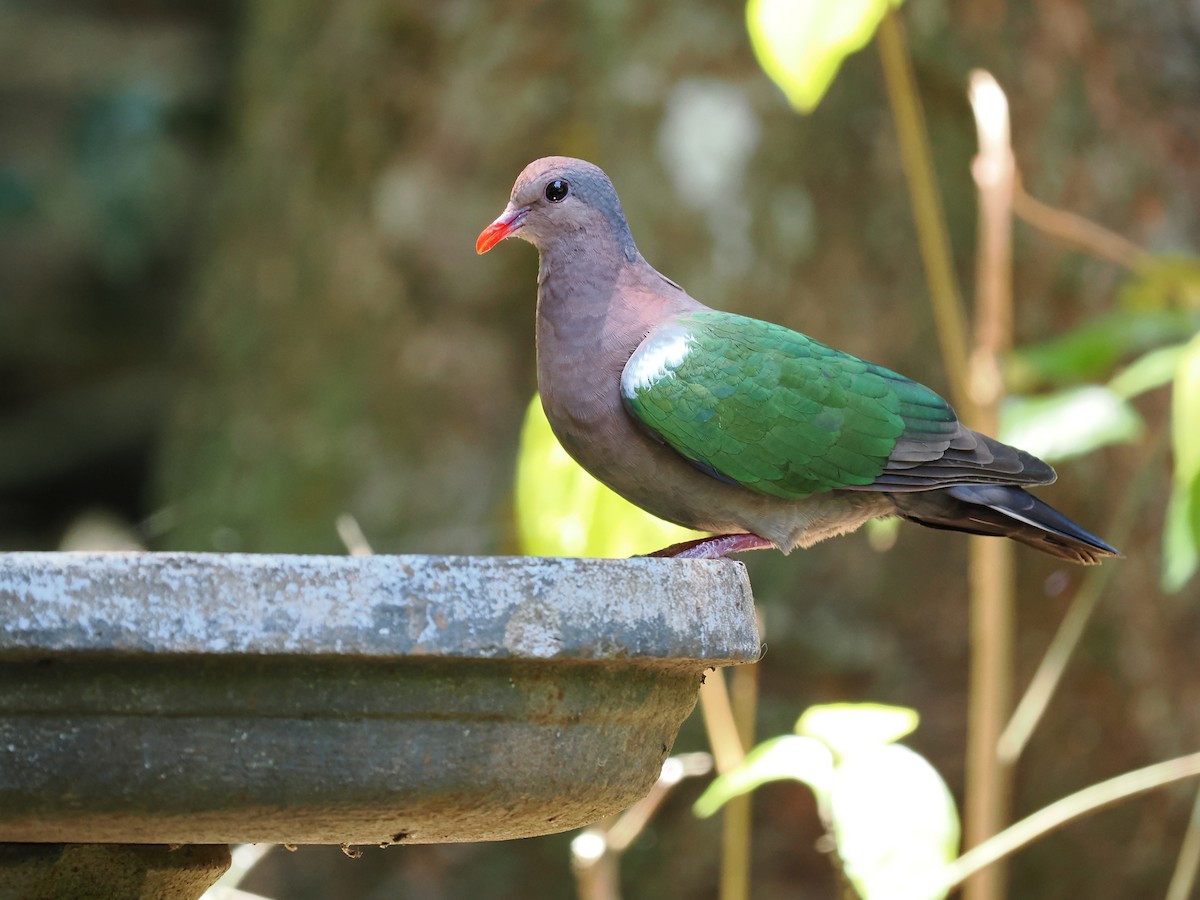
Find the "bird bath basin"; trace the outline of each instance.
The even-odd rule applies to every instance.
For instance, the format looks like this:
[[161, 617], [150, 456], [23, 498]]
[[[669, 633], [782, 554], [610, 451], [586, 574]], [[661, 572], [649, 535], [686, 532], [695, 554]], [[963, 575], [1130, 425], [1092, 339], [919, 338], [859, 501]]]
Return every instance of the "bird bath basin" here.
[[751, 595], [743, 567], [734, 562], [406, 556], [332, 557], [267, 555], [14, 553], [0, 556], [0, 841], [109, 844], [368, 843], [479, 841], [524, 837], [576, 828], [626, 807], [649, 791], [697, 694], [705, 668], [754, 661], [760, 652]]

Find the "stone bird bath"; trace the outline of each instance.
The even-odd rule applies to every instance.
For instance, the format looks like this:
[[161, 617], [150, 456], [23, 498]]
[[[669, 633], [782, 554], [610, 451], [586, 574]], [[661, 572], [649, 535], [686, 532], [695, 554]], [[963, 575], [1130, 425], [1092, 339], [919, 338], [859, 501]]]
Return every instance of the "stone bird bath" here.
[[[226, 844], [239, 842], [380, 844], [511, 839], [573, 829], [623, 809], [647, 793], [697, 697], [704, 669], [757, 660], [760, 646], [744, 567], [735, 562], [412, 556], [334, 557], [273, 555], [12, 553], [0, 556], [0, 843], [0, 896], [22, 897], [22, 884], [48, 884], [72, 896], [63, 871], [84, 872], [91, 881], [122, 875], [131, 886], [106, 897], [195, 897], [227, 864]], [[190, 845], [184, 853], [161, 846], [82, 847], [77, 845]]]

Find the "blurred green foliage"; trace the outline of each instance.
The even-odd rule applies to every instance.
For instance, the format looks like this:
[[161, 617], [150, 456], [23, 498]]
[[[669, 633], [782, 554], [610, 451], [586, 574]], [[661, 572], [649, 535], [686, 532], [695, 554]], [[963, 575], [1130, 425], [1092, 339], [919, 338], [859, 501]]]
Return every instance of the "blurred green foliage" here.
[[1163, 557], [1163, 580], [1165, 589], [1177, 591], [1194, 576], [1200, 564], [1200, 333], [1189, 342], [1179, 360], [1173, 390], [1172, 415], [1172, 440], [1175, 462], [1173, 486], [1166, 517]]
[[776, 780], [798, 780], [813, 790], [822, 819], [835, 840], [841, 869], [863, 900], [932, 900], [946, 895], [944, 891], [927, 886], [937, 883], [939, 870], [957, 856], [960, 833], [959, 819], [952, 795], [942, 778], [924, 758], [907, 747], [893, 743], [916, 728], [920, 719], [914, 709], [876, 704], [840, 703], [809, 707], [797, 722], [793, 734], [766, 740], [750, 751], [740, 766], [718, 777], [697, 800], [693, 810], [703, 818], [715, 814], [728, 800]]
[[535, 396], [528, 406], [522, 428], [515, 487], [517, 524], [522, 553], [544, 556], [623, 557], [647, 553], [701, 535], [652, 516], [620, 497], [581, 468], [562, 448], [553, 433], [543, 411], [539, 398]]
[[[1188, 256], [1150, 256], [1118, 292], [1119, 307], [1095, 316], [1055, 338], [1015, 350], [1007, 372], [1010, 385], [1027, 390], [1046, 384], [1057, 388], [1040, 394], [1019, 394], [1007, 397], [1001, 415], [1001, 438], [1051, 461], [1083, 455], [1113, 444], [1137, 442], [1145, 430], [1144, 420], [1131, 401], [1146, 392], [1171, 384], [1172, 392], [1170, 429], [1174, 454], [1173, 486], [1163, 526], [1161, 586], [1168, 592], [1179, 591], [1200, 568], [1200, 271], [1200, 261]], [[1090, 383], [1108, 378], [1106, 385]]]
[[1168, 342], [1186, 340], [1200, 328], [1200, 310], [1172, 308], [1146, 308], [1121, 307], [1094, 315], [1077, 326], [1053, 337], [1015, 348], [1006, 367], [1006, 380], [1011, 390], [1020, 394], [1045, 386], [1066, 386], [1106, 377], [1119, 365], [1135, 354], [1148, 352]]

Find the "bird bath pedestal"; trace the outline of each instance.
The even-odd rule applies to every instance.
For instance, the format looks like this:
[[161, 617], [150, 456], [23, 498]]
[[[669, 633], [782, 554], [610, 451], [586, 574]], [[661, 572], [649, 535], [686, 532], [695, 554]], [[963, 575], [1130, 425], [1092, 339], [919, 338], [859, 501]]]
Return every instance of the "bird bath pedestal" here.
[[17, 553], [0, 556], [0, 843], [0, 897], [44, 896], [195, 897], [228, 865], [227, 844], [243, 842], [365, 844], [499, 840], [570, 830], [621, 810], [647, 793], [695, 701], [705, 668], [754, 661], [760, 646], [748, 582], [740, 563], [654, 559], [612, 560], [408, 556], [332, 557], [262, 555]]

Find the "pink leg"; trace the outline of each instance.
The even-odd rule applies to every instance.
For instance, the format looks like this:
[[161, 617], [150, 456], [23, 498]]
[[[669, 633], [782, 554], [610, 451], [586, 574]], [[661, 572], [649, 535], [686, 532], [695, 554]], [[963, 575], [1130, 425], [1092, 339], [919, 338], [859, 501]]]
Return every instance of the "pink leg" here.
[[752, 533], [735, 533], [697, 539], [675, 544], [646, 555], [652, 557], [707, 559], [725, 558], [728, 554], [761, 549], [772, 549], [777, 546], [772, 542]]

